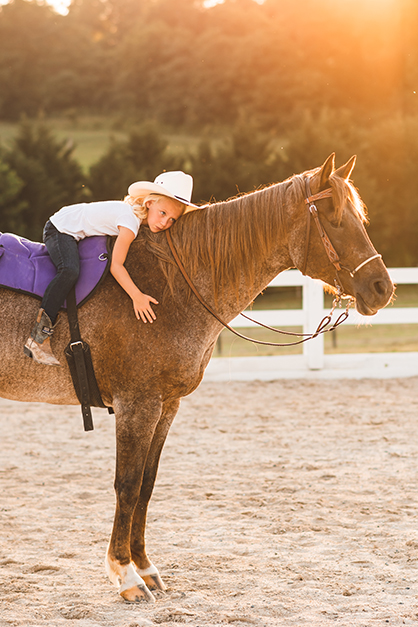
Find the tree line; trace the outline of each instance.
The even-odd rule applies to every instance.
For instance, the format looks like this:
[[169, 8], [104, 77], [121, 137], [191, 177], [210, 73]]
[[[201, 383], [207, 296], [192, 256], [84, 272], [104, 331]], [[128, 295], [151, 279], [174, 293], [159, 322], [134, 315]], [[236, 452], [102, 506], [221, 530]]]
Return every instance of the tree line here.
[[265, 0], [261, 3], [254, 0], [229, 0], [207, 9], [201, 0], [72, 0], [67, 16], [59, 15], [43, 1], [11, 0], [0, 8], [0, 119], [18, 119], [22, 114], [35, 115], [41, 110], [49, 115], [74, 108], [106, 113], [117, 110], [130, 113], [139, 120], [151, 117], [165, 123], [201, 128], [205, 124], [232, 124], [240, 116], [256, 118], [265, 128], [284, 129], [307, 109], [314, 112], [324, 108], [353, 110], [364, 121], [365, 117], [402, 110], [407, 113], [417, 111], [415, 91], [418, 77], [418, 7], [415, 0], [383, 0], [379, 2], [320, 0]]

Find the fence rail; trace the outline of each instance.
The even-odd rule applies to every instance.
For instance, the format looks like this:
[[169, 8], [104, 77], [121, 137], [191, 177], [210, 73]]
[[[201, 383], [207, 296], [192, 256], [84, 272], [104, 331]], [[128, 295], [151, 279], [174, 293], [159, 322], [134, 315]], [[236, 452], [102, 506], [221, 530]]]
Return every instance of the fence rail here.
[[[304, 276], [297, 270], [289, 270], [280, 274], [268, 286], [302, 286], [302, 309], [274, 310], [251, 310], [251, 317], [264, 324], [275, 327], [302, 326], [304, 333], [313, 333], [321, 319], [330, 312], [324, 308], [324, 293], [322, 283]], [[350, 309], [350, 315], [343, 325], [376, 324], [403, 324], [418, 323], [418, 308], [412, 307], [389, 307], [379, 311], [374, 317], [362, 316], [356, 311]], [[324, 366], [324, 336], [320, 335], [315, 340], [303, 343], [303, 353], [306, 367], [311, 370], [321, 370]], [[397, 284], [418, 284], [418, 268], [390, 268], [388, 270], [393, 282]], [[231, 322], [231, 326], [235, 328], [256, 326], [242, 317], [237, 317]]]

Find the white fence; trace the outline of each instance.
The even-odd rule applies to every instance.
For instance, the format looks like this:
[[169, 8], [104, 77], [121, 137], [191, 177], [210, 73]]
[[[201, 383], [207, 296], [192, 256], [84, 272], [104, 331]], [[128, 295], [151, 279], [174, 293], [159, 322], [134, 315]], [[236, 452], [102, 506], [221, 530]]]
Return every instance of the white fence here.
[[[324, 355], [324, 336], [322, 335], [303, 344], [303, 355], [272, 357], [220, 358], [212, 359], [205, 378], [211, 380], [267, 378], [278, 378], [282, 376], [302, 376], [308, 372], [322, 371], [333, 367], [332, 361], [344, 370], [344, 364], [355, 369], [359, 376], [367, 376], [367, 370], [379, 366], [386, 369], [386, 376], [398, 376], [389, 363], [403, 365], [401, 376], [418, 374], [418, 353], [378, 353], [372, 356], [367, 354], [330, 356]], [[249, 314], [256, 320], [273, 327], [302, 326], [304, 334], [314, 332], [320, 320], [330, 312], [324, 308], [324, 294], [322, 284], [302, 275], [298, 270], [290, 270], [280, 274], [271, 282], [269, 286], [302, 286], [302, 309], [287, 310], [254, 310]], [[352, 308], [350, 314], [344, 325], [374, 324], [397, 324], [418, 323], [418, 308], [412, 307], [406, 308], [389, 306], [371, 317], [362, 316]], [[418, 268], [390, 268], [389, 272], [394, 284], [418, 284]], [[255, 326], [250, 322], [239, 316], [230, 323], [234, 328]], [[360, 375], [360, 369], [366, 369], [366, 374]], [[341, 313], [345, 309], [337, 309], [334, 314]], [[256, 377], [261, 370], [262, 376]], [[310, 378], [319, 378], [314, 375]]]

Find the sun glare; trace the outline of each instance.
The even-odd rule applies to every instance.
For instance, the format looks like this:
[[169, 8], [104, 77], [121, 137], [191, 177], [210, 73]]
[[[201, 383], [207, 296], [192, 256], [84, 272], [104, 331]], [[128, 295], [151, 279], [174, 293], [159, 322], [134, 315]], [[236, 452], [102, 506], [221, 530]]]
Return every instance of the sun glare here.
[[[53, 7], [56, 12], [60, 14], [65, 15], [68, 13], [68, 8], [71, 3], [71, 0], [47, 0], [47, 4], [48, 4]], [[11, 0], [0, 0], [0, 6], [8, 4]]]
[[48, 0], [48, 4], [50, 4], [55, 10], [58, 13], [65, 15], [68, 13], [68, 8], [71, 2], [71, 0]]
[[[71, 3], [71, 0], [46, 0], [48, 4], [52, 6], [57, 13], [64, 15], [68, 14], [68, 9]], [[224, 2], [224, 0], [205, 0], [203, 4], [207, 8], [211, 7]], [[11, 0], [0, 0], [0, 6], [7, 4]], [[261, 3], [265, 0], [255, 0]]]

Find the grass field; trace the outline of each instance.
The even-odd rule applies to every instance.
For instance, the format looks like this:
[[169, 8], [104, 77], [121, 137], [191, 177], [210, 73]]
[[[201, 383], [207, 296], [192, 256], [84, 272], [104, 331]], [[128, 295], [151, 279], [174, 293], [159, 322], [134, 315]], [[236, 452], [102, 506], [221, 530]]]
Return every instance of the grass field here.
[[[58, 140], [67, 140], [73, 143], [74, 147], [73, 157], [80, 163], [85, 172], [106, 152], [112, 139], [119, 140], [126, 139], [131, 131], [135, 128], [135, 124], [119, 117], [79, 116], [69, 115], [65, 117], [44, 119], [43, 121], [51, 130]], [[182, 134], [170, 129], [159, 128], [160, 134], [168, 140], [168, 151], [175, 153], [186, 148], [191, 150], [195, 149], [200, 141], [201, 137]], [[0, 144], [7, 146], [11, 143], [18, 129], [18, 124], [4, 122], [0, 122]]]

